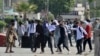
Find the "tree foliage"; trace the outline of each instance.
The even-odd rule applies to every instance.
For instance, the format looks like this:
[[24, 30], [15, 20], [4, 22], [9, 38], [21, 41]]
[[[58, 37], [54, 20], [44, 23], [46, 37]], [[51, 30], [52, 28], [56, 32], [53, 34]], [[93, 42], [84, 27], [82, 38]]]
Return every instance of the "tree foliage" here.
[[29, 3], [32, 4], [33, 3], [37, 5], [38, 7], [37, 12], [39, 12], [43, 9], [47, 9], [47, 7], [49, 7], [49, 11], [52, 12], [55, 16], [60, 14], [67, 13], [71, 10], [70, 9], [74, 4], [74, 0], [49, 0], [49, 3], [48, 1], [47, 3], [48, 0], [29, 0]]
[[30, 4], [26, 2], [19, 2], [21, 3], [17, 3], [15, 7], [16, 11], [21, 12], [28, 12], [33, 11], [37, 9], [37, 6], [34, 4]]
[[34, 12], [37, 8], [38, 7], [34, 4], [30, 4], [26, 2], [19, 2], [21, 3], [17, 3], [15, 7], [16, 11], [21, 12], [24, 14], [24, 18], [25, 20], [27, 16], [25, 15], [29, 12]]
[[95, 0], [88, 0], [89, 3], [93, 2]]
[[54, 12], [54, 15], [58, 15], [68, 13], [71, 9], [72, 5], [73, 7], [74, 2], [73, 1], [75, 0], [54, 0], [56, 1], [51, 1], [50, 10], [53, 14]]
[[0, 29], [1, 29], [6, 26], [6, 22], [1, 20], [0, 21]]
[[30, 5], [31, 4], [35, 4], [39, 7], [38, 8], [36, 12], [40, 11], [42, 11], [40, 10], [45, 8], [45, 0], [29, 0]]
[[50, 11], [48, 14], [48, 21], [54, 20], [54, 16]]

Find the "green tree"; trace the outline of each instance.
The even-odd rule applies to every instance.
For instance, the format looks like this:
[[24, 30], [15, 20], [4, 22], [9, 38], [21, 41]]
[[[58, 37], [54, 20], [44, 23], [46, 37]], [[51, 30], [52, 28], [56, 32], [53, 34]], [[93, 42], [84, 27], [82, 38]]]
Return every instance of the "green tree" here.
[[[86, 7], [85, 15], [86, 19], [90, 19], [90, 15], [91, 7], [91, 3], [95, 0], [87, 0]], [[92, 5], [92, 7], [93, 7], [93, 6]]]
[[15, 7], [16, 11], [20, 12], [24, 14], [24, 18], [25, 20], [27, 16], [25, 15], [29, 12], [34, 12], [37, 8], [38, 7], [34, 4], [30, 4], [26, 2], [19, 2], [21, 3], [17, 3]]
[[60, 14], [67, 13], [72, 9], [70, 9], [74, 4], [74, 0], [50, 0], [48, 1], [50, 2], [46, 2], [49, 0], [28, 0], [30, 1], [28, 2], [32, 4], [33, 3], [37, 5], [38, 7], [37, 12], [39, 12], [43, 9], [47, 9], [48, 6], [49, 8], [50, 13], [51, 12], [56, 16]]
[[37, 12], [39, 12], [43, 9], [45, 9], [45, 4], [46, 0], [28, 0], [30, 4], [36, 4], [38, 7], [36, 11]]
[[88, 0], [89, 3], [93, 2], [95, 0]]
[[70, 11], [74, 4], [74, 0], [57, 0], [53, 1], [49, 0], [51, 1], [50, 5], [51, 3], [50, 7], [50, 11], [55, 15], [58, 15], [68, 13]]
[[4, 27], [6, 26], [6, 22], [1, 20], [0, 21], [0, 34], [2, 32]]

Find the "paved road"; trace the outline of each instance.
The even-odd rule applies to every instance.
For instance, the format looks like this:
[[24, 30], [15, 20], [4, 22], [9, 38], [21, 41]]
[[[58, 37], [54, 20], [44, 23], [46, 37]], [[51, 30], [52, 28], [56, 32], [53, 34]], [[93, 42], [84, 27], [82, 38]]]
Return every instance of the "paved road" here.
[[[63, 53], [61, 54], [59, 54], [56, 52], [53, 54], [51, 54], [50, 50], [47, 46], [47, 48], [45, 48], [45, 53], [44, 54], [40, 54], [40, 51], [42, 50], [38, 49], [36, 53], [32, 53], [29, 48], [23, 48], [17, 47], [12, 49], [16, 52], [12, 53], [4, 53], [5, 51], [5, 47], [0, 47], [0, 56], [94, 56], [94, 51], [90, 52], [89, 51], [88, 47], [86, 48], [86, 52], [85, 52], [81, 55], [76, 55], [76, 51], [77, 53], [75, 46], [75, 45], [74, 43], [74, 47], [70, 47], [70, 51], [72, 52], [68, 53], [69, 52], [65, 49], [63, 49]], [[54, 47], [54, 51], [56, 51], [56, 49]], [[87, 46], [88, 46], [88, 45], [87, 44]]]
[[[74, 47], [71, 47], [69, 48], [71, 52], [69, 54], [68, 51], [66, 49], [63, 49], [63, 53], [62, 54], [58, 54], [57, 52], [55, 52], [57, 50], [54, 48], [54, 54], [51, 54], [50, 49], [47, 47], [45, 48], [45, 53], [44, 54], [40, 54], [40, 51], [42, 51], [39, 48], [36, 53], [32, 53], [29, 48], [20, 48], [20, 47], [13, 48], [13, 50], [15, 51], [14, 53], [4, 53], [5, 52], [5, 47], [0, 47], [0, 56], [94, 56], [94, 50], [92, 52], [89, 52], [89, 48], [88, 47], [86, 48], [86, 52], [82, 53], [82, 55], [76, 55], [77, 50], [76, 50], [75, 44], [73, 40]], [[18, 42], [16, 41], [16, 46], [18, 46]], [[89, 46], [87, 45], [87, 46]]]

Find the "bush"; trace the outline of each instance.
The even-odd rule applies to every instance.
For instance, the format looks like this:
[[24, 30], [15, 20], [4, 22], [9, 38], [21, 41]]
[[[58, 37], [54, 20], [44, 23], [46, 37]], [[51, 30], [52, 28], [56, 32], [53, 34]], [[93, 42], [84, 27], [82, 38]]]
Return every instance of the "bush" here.
[[[11, 20], [15, 20], [14, 17], [15, 16], [7, 16], [5, 17], [5, 21], [7, 24], [11, 23]], [[19, 22], [23, 22], [23, 20], [19, 18], [17, 18], [18, 23]]]
[[0, 23], [0, 29], [1, 29], [6, 26], [6, 22], [5, 22], [1, 20]]
[[19, 18], [16, 20], [19, 22], [23, 22], [23, 20]]
[[48, 14], [48, 21], [54, 20], [54, 16], [50, 11]]
[[5, 17], [5, 21], [8, 25], [11, 21], [12, 20], [15, 18], [12, 16], [7, 16]]

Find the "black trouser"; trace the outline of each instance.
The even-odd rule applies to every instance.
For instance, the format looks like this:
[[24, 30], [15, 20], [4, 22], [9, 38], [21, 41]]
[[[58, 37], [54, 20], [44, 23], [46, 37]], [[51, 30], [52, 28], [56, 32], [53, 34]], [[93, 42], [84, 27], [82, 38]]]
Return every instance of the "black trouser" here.
[[76, 45], [78, 53], [82, 53], [82, 39], [80, 39], [76, 41]]
[[65, 48], [69, 51], [68, 45], [67, 47], [65, 44], [65, 42], [63, 38], [59, 38], [59, 40], [57, 46], [60, 52], [62, 52], [62, 50], [60, 46], [62, 45], [60, 44], [63, 44]]
[[87, 38], [89, 39], [84, 39], [83, 46], [83, 50], [85, 51], [86, 44], [88, 41], [88, 44], [91, 51], [92, 49], [92, 47], [91, 38]]
[[77, 36], [74, 34], [75, 43], [77, 41], [76, 38]]
[[[35, 40], [35, 45], [34, 45], [35, 47], [34, 51], [35, 53], [38, 47], [41, 47], [41, 51], [44, 52], [44, 48], [45, 44], [44, 37], [43, 35], [38, 35]], [[40, 45], [41, 45], [42, 46], [40, 46]]]
[[35, 34], [34, 33], [30, 33], [30, 44], [31, 50], [32, 52], [34, 47], [34, 43], [35, 41], [34, 42], [35, 36]]
[[74, 46], [72, 44], [72, 40], [71, 37], [72, 39], [71, 33], [68, 33], [68, 37], [70, 44], [70, 46]]
[[45, 36], [45, 47], [47, 42], [48, 42], [48, 45], [51, 51], [52, 54], [53, 52], [52, 42], [52, 38], [49, 36]]

